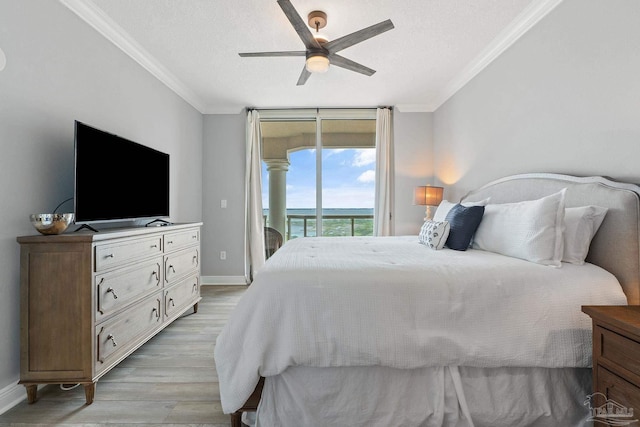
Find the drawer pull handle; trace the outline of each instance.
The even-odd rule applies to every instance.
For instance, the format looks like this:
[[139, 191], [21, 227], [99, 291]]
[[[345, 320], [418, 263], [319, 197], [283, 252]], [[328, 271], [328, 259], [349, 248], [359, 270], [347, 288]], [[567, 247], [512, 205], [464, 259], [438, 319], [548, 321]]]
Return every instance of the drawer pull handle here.
[[111, 334], [110, 333], [107, 337], [107, 341], [111, 340], [112, 342], [113, 347], [115, 347], [117, 346], [117, 342], [115, 340], [114, 336]]
[[114, 258], [114, 254], [108, 254], [104, 256], [106, 257], [104, 258]]
[[112, 293], [114, 299], [118, 299], [118, 297], [113, 288], [109, 287], [106, 291], [106, 293]]
[[160, 314], [158, 309], [157, 308], [153, 308], [152, 311], [152, 313], [155, 313], [156, 321], [159, 321], [160, 317]]
[[169, 302], [173, 308], [174, 306], [175, 308], [175, 303], [172, 297], [171, 299], [170, 297]]
[[174, 271], [172, 272], [175, 273], [176, 271], [174, 267], [172, 266], [174, 265], [169, 265], [168, 270]]
[[167, 244], [173, 244], [173, 241], [167, 241]]
[[192, 235], [192, 239], [197, 239], [197, 235]]
[[153, 244], [152, 246], [151, 244], [151, 248], [158, 248], [158, 245], [157, 244]]
[[192, 261], [192, 263], [196, 263], [197, 265], [197, 257], [198, 259], [197, 255], [194, 255]]
[[193, 286], [193, 291], [197, 291], [198, 284], [196, 283], [194, 283]]

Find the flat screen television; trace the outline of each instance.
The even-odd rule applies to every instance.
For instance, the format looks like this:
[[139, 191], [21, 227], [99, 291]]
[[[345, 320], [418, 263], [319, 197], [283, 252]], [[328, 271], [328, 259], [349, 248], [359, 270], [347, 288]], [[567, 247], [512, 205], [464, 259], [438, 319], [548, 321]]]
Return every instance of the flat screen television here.
[[79, 121], [75, 121], [74, 153], [75, 157], [74, 205], [76, 223], [84, 224], [91, 223], [121, 221], [139, 219], [160, 219], [169, 217], [169, 155], [154, 149], [93, 127]]

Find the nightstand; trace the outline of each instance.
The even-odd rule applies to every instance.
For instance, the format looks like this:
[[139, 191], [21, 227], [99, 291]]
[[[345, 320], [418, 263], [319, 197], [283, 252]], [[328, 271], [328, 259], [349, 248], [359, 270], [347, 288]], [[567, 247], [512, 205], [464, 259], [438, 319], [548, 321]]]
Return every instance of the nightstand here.
[[603, 393], [607, 399], [612, 400], [625, 407], [640, 411], [640, 306], [583, 306], [581, 310], [592, 318], [593, 326], [593, 392]]

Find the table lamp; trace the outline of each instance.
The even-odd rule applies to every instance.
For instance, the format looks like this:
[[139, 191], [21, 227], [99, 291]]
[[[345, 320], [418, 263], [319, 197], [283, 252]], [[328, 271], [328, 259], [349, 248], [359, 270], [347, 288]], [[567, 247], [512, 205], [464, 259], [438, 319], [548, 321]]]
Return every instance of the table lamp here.
[[429, 186], [419, 186], [415, 188], [414, 195], [414, 205], [426, 205], [426, 215], [424, 219], [426, 221], [432, 219], [432, 214], [431, 207], [439, 205], [443, 198], [443, 187]]

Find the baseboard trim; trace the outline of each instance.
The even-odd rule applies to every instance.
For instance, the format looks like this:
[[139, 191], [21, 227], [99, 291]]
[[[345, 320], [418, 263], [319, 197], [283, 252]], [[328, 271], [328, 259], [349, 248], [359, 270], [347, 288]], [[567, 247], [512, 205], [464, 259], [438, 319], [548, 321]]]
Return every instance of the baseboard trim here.
[[244, 276], [201, 276], [201, 285], [237, 285], [246, 286], [247, 284], [246, 280]]
[[17, 380], [12, 384], [10, 384], [2, 389], [0, 389], [0, 414], [2, 414], [15, 406], [23, 400], [26, 399], [26, 392], [24, 386], [19, 385]]

